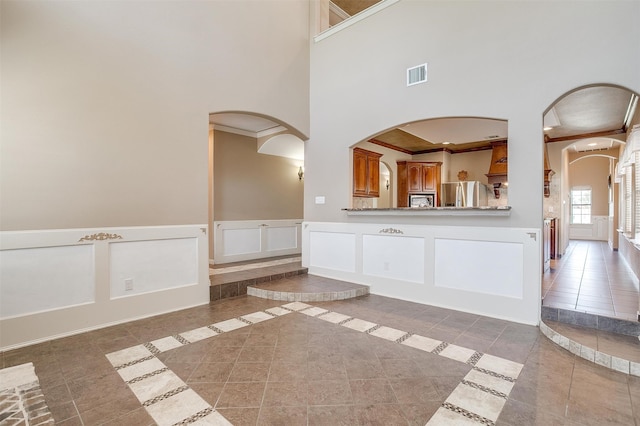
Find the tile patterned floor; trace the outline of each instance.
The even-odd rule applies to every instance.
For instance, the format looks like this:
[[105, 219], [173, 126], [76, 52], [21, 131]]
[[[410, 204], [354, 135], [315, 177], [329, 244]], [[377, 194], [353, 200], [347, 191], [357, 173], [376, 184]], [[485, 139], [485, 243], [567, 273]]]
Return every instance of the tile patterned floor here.
[[[182, 380], [156, 357], [163, 352], [296, 312], [353, 330], [463, 363], [470, 366], [470, 370], [427, 423], [436, 425], [448, 422], [463, 424], [470, 421], [483, 424], [494, 424], [497, 419], [522, 368], [522, 364], [430, 338], [410, 333], [299, 302], [293, 302], [281, 306], [259, 311], [115, 352], [106, 356], [157, 424], [165, 425], [193, 423], [195, 419], [211, 424], [227, 425], [228, 421], [211, 406], [194, 392]], [[349, 380], [348, 385], [355, 402], [374, 403], [380, 398], [391, 403], [393, 390], [402, 394], [406, 386], [398, 381], [390, 383], [390, 387], [382, 381]], [[297, 398], [280, 402], [298, 402], [293, 406], [302, 405], [309, 384], [293, 382]], [[408, 374], [407, 379], [414, 378], [415, 374], [406, 369], [406, 363], [387, 363], [398, 377]], [[251, 382], [259, 382], [251, 370], [254, 365], [247, 365], [237, 371], [237, 375]], [[282, 399], [280, 382], [275, 382], [276, 399]], [[372, 395], [372, 389], [386, 389], [386, 395]], [[216, 403], [225, 408], [225, 398], [220, 398]], [[323, 386], [334, 387], [332, 382]], [[259, 372], [265, 372], [266, 368], [259, 368]]]
[[7, 367], [33, 361], [44, 395], [58, 425], [139, 425], [174, 424], [192, 416], [193, 424], [276, 425], [409, 425], [442, 424], [551, 425], [640, 425], [640, 378], [626, 375], [592, 364], [563, 349], [540, 334], [538, 328], [425, 305], [370, 295], [348, 300], [295, 304], [244, 296], [19, 349], [0, 354], [0, 366]]
[[543, 276], [543, 285], [542, 292], [544, 300], [544, 305], [554, 307], [598, 314], [621, 319], [637, 320], [637, 316], [640, 287], [638, 281], [619, 253], [611, 250], [607, 242], [597, 241], [584, 241], [572, 240], [564, 256], [556, 260], [552, 260], [551, 267]]

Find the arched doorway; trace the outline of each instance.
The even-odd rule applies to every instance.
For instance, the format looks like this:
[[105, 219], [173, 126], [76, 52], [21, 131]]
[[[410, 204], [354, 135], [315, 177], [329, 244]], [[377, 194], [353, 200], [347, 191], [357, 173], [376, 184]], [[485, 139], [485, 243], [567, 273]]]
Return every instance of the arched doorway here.
[[225, 263], [301, 253], [299, 226], [303, 218], [304, 171], [304, 136], [294, 128], [272, 117], [246, 112], [233, 112], [210, 113], [209, 122], [209, 226], [211, 230], [209, 237], [210, 263]]
[[543, 270], [542, 290], [543, 306], [548, 306], [615, 317], [628, 316], [638, 308], [638, 299], [628, 302], [629, 296], [614, 298], [611, 290], [595, 288], [598, 283], [616, 285], [613, 270], [619, 266], [606, 263], [617, 256], [620, 221], [619, 187], [616, 181], [616, 167], [622, 155], [629, 132], [640, 120], [638, 109], [638, 94], [619, 86], [603, 84], [579, 87], [560, 96], [544, 113], [545, 195], [543, 202], [544, 229], [551, 223], [555, 225], [556, 256], [549, 259], [549, 270]]

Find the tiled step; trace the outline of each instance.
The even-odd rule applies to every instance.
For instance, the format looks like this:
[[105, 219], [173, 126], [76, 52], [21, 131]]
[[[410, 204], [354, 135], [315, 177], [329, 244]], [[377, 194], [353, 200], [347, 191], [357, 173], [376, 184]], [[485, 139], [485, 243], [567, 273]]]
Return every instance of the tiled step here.
[[278, 289], [277, 282], [272, 286], [266, 286], [262, 285], [254, 286], [250, 286], [246, 289], [248, 295], [265, 299], [295, 302], [316, 302], [342, 300], [363, 296], [369, 294], [369, 287], [360, 285], [346, 286], [342, 289], [333, 289], [330, 291], [324, 291], [320, 288], [315, 290], [300, 290], [288, 289], [290, 290]]
[[540, 328], [541, 332], [555, 343], [574, 354], [589, 361], [616, 371], [640, 377], [640, 323], [597, 315], [543, 306]]
[[247, 287], [258, 284], [301, 275], [307, 274], [308, 268], [302, 267], [299, 261], [279, 265], [269, 266], [239, 270], [235, 266], [231, 266], [234, 272], [224, 273], [218, 269], [214, 270], [218, 272], [210, 275], [210, 300], [215, 301], [247, 294]]
[[551, 307], [546, 306], [542, 306], [541, 315], [542, 319], [546, 320], [600, 330], [606, 332], [631, 336], [640, 336], [640, 322], [608, 317], [590, 313]]

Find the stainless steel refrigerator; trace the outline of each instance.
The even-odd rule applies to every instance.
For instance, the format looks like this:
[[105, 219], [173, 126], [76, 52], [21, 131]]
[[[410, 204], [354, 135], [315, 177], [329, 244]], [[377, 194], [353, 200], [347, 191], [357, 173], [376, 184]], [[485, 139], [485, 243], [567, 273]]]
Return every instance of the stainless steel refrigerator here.
[[441, 184], [441, 206], [446, 207], [479, 207], [488, 205], [488, 194], [489, 190], [487, 186], [478, 181], [465, 181], [463, 182], [450, 182]]

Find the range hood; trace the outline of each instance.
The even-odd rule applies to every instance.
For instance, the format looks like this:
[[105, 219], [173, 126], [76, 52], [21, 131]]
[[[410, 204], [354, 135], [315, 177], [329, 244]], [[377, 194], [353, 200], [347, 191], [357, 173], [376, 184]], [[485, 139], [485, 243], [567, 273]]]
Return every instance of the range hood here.
[[507, 141], [496, 141], [491, 143], [492, 147], [492, 156], [489, 171], [486, 175], [488, 179], [488, 183], [493, 186], [494, 194], [496, 199], [500, 198], [500, 188], [504, 183], [505, 187], [508, 183], [508, 150]]

